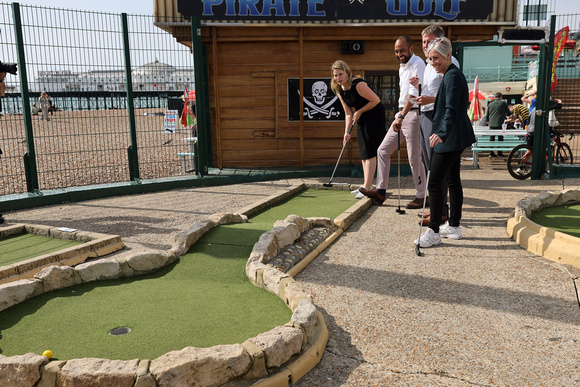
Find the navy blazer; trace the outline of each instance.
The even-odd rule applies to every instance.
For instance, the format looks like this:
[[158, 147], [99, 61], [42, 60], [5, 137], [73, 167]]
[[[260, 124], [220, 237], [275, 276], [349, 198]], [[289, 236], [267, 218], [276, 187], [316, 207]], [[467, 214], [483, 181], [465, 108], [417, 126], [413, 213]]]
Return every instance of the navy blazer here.
[[443, 142], [435, 146], [434, 152], [439, 153], [455, 152], [462, 151], [476, 141], [472, 125], [467, 113], [469, 106], [469, 89], [464, 75], [458, 67], [451, 63], [444, 75], [436, 96], [434, 105], [432, 131], [441, 138]]

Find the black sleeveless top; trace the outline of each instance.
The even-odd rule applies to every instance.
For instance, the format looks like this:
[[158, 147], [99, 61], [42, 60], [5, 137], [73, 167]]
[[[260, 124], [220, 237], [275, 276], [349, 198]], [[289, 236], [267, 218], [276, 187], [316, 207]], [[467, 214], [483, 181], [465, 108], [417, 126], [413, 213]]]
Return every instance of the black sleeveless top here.
[[[357, 84], [361, 82], [367, 83], [363, 79], [359, 78], [355, 78], [352, 82], [350, 89], [346, 91], [339, 87], [339, 91], [343, 100], [348, 106], [353, 107], [357, 110], [359, 110], [369, 102], [368, 100], [360, 95], [356, 89]], [[374, 108], [364, 113], [360, 116], [359, 121], [361, 124], [374, 119], [380, 119], [385, 116], [383, 104], [379, 102]]]

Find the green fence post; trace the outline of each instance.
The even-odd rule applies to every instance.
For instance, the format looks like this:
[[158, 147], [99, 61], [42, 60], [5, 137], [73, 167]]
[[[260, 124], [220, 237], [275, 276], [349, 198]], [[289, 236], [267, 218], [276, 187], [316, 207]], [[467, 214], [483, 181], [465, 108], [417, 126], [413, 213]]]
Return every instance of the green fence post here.
[[551, 143], [551, 130], [548, 122], [549, 116], [549, 110], [551, 98], [552, 75], [552, 71], [556, 71], [555, 67], [553, 67], [554, 54], [555, 46], [554, 48], [556, 21], [556, 15], [552, 15], [551, 18], [549, 40], [547, 46], [548, 53], [547, 54], [550, 59], [546, 59], [546, 63], [549, 63], [549, 67], [547, 71], [545, 87], [546, 92], [544, 94], [545, 98], [544, 103], [544, 110], [545, 114], [543, 116], [545, 149], [547, 149], [549, 168], [548, 178], [551, 179], [554, 177], [553, 162], [553, 157]]
[[453, 42], [452, 45], [453, 50], [453, 55], [458, 61], [462, 70], [463, 70], [464, 54], [464, 45], [460, 42]]
[[25, 128], [27, 151], [23, 158], [25, 169], [25, 174], [27, 185], [27, 190], [30, 192], [39, 193], [39, 188], [38, 175], [36, 161], [36, 156], [34, 142], [34, 137], [32, 127], [32, 117], [31, 117], [27, 75], [24, 48], [24, 44], [21, 19], [20, 7], [20, 3], [12, 3], [13, 18], [17, 52], [18, 62], [18, 71], [20, 79], [21, 95], [23, 107], [23, 116]]
[[531, 179], [537, 180], [541, 178], [546, 169], [546, 154], [548, 157], [550, 171], [552, 168], [549, 128], [547, 122], [549, 103], [551, 90], [551, 76], [554, 50], [553, 44], [555, 33], [555, 27], [556, 17], [552, 15], [549, 41], [540, 45], [539, 72], [537, 86], [537, 91], [536, 114], [534, 128], [534, 137]]
[[208, 160], [207, 153], [210, 129], [209, 112], [206, 108], [208, 97], [208, 86], [204, 76], [205, 72], [204, 69], [205, 65], [201, 35], [201, 19], [196, 17], [191, 17], [192, 41], [192, 48], [194, 59], [195, 93], [196, 97], [196, 105], [197, 131], [198, 139], [196, 153], [196, 174], [200, 176], [208, 173]]
[[204, 66], [203, 64], [204, 73], [203, 80], [204, 78], [205, 102], [205, 110], [207, 117], [207, 131], [205, 132], [206, 152], [207, 159], [206, 164], [208, 167], [213, 165], [212, 152], [211, 129], [210, 120], [209, 111], [210, 113], [209, 92], [209, 78], [207, 62], [207, 48], [203, 45], [203, 50]]
[[133, 93], [132, 76], [130, 55], [129, 34], [128, 29], [127, 14], [122, 12], [121, 16], [122, 22], [123, 44], [125, 60], [125, 68], [127, 103], [128, 117], [129, 123], [131, 144], [128, 148], [129, 168], [131, 181], [139, 182], [140, 177], [139, 172], [138, 152], [134, 106]]

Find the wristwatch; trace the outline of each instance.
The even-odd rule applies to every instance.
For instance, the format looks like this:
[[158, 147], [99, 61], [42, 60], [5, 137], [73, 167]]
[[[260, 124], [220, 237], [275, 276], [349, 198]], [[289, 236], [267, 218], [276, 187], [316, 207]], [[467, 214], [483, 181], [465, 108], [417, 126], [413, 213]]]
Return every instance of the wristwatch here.
[[397, 118], [400, 118], [404, 120], [405, 116], [401, 113], [400, 112]]

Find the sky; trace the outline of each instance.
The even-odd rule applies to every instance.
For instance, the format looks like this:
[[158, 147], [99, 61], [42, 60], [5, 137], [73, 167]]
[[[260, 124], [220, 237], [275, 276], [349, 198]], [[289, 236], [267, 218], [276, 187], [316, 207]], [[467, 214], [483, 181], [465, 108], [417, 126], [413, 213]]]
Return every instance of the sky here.
[[[555, 5], [555, 14], [559, 15], [570, 14], [580, 14], [580, 1], [576, 0], [556, 0]], [[527, 0], [520, 0], [520, 2], [524, 2]]]
[[[40, 5], [50, 7], [73, 9], [78, 9], [94, 11], [117, 13], [139, 14], [152, 15], [153, 11], [153, 4], [154, 0], [106, 0], [90, 1], [68, 0], [19, 0], [19, 4], [36, 5]], [[580, 14], [580, 0], [549, 0], [550, 2], [555, 1], [555, 14]], [[527, 4], [527, 0], [520, 0], [520, 4]], [[538, 0], [530, 0], [530, 4], [537, 3]], [[541, 1], [545, 4], [546, 0]]]
[[[154, 0], [99, 0], [95, 1], [63, 0], [14, 0], [22, 5], [34, 5], [47, 7], [94, 11], [112, 13], [125, 13], [139, 15], [153, 15], [153, 6]], [[4, 2], [9, 2], [11, 1], [1, 0]]]

